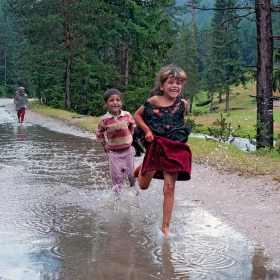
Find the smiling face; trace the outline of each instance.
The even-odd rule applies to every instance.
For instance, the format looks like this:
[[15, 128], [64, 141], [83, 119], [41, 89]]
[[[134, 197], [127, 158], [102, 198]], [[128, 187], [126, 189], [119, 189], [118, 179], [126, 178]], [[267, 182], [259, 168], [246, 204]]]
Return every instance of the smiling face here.
[[121, 97], [117, 94], [113, 94], [108, 97], [107, 101], [104, 101], [104, 105], [108, 108], [109, 113], [115, 116], [119, 116], [121, 107], [122, 106], [122, 102]]
[[160, 88], [163, 92], [165, 97], [170, 98], [168, 99], [173, 99], [177, 97], [181, 92], [182, 88], [182, 84], [180, 80], [172, 76], [169, 76], [167, 80], [162, 84], [161, 83]]

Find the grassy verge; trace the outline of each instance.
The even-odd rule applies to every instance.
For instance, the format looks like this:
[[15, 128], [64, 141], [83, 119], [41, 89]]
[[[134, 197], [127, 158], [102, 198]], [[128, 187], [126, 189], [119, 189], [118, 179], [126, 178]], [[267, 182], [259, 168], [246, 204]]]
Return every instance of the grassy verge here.
[[[279, 169], [280, 153], [275, 151], [262, 151], [247, 153], [232, 145], [229, 145], [214, 141], [190, 137], [188, 144], [190, 145], [193, 155], [194, 162], [202, 164], [206, 164], [214, 167], [223, 172], [235, 172], [242, 176], [270, 175], [275, 180], [280, 182], [280, 173]], [[99, 119], [98, 117], [83, 116], [72, 112], [50, 108], [39, 104], [35, 101], [30, 102], [29, 108], [34, 111], [63, 121], [95, 133]]]
[[99, 119], [100, 118], [95, 117], [79, 115], [79, 114], [73, 112], [69, 112], [65, 110], [56, 109], [41, 105], [36, 101], [30, 101], [29, 104], [29, 109], [30, 109], [38, 113], [51, 117], [64, 121], [72, 125], [74, 125], [82, 129], [84, 129], [91, 132], [96, 132], [97, 126]]
[[241, 150], [235, 146], [222, 143], [216, 141], [190, 137], [188, 143], [192, 150], [194, 163], [206, 164], [214, 167], [223, 172], [235, 172], [242, 176], [246, 176], [251, 177], [259, 175], [271, 175], [272, 179], [280, 182], [280, 173], [279, 168], [280, 154], [276, 151], [269, 151], [265, 150], [248, 153]]

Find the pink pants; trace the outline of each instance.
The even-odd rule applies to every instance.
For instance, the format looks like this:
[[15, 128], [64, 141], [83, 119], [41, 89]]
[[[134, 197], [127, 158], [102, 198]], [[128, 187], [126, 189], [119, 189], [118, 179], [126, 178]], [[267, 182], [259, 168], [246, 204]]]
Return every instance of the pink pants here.
[[19, 110], [17, 110], [17, 116], [19, 120], [24, 121], [25, 112], [25, 108], [23, 107]]
[[134, 149], [131, 145], [131, 147], [125, 151], [120, 153], [118, 152], [110, 151], [108, 152], [109, 158], [109, 163], [110, 175], [114, 191], [118, 194], [122, 194], [124, 186], [123, 187], [124, 183], [125, 172], [126, 174], [128, 179], [131, 187], [135, 185], [136, 178], [135, 180], [134, 175]]

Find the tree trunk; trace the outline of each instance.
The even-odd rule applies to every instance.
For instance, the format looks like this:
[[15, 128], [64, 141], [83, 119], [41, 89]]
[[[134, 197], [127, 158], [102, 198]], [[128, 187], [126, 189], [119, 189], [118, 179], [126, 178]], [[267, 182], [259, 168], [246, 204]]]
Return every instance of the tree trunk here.
[[189, 102], [190, 100], [189, 104], [188, 113], [192, 113], [192, 109], [193, 101], [194, 97], [193, 99], [193, 95], [191, 96]]
[[273, 84], [273, 45], [272, 30], [271, 17], [270, 0], [257, 0], [255, 3], [256, 23], [257, 31], [257, 84], [256, 88], [257, 92], [257, 126], [256, 147], [257, 149], [265, 147], [273, 147], [273, 92], [272, 88]]
[[125, 52], [125, 77], [124, 86], [127, 86], [128, 84], [128, 78], [129, 74], [127, 73], [129, 73], [128, 68], [128, 50], [126, 47]]
[[222, 103], [223, 99], [222, 101], [222, 95], [223, 93], [222, 88], [219, 84], [218, 89], [219, 94], [218, 103]]
[[193, 0], [191, 0], [191, 8], [192, 6], [191, 11], [191, 15], [192, 19], [191, 26], [192, 32], [193, 46], [195, 49], [195, 22], [194, 11], [193, 4]]
[[[66, 68], [65, 91], [66, 89], [66, 110], [69, 111], [71, 110], [71, 78], [70, 80], [71, 74], [71, 60], [68, 56], [67, 60], [66, 67]], [[63, 0], [63, 3], [65, 7], [65, 11], [63, 12], [64, 20], [65, 40], [66, 44], [66, 48], [67, 52], [70, 52], [71, 50], [71, 45], [70, 32], [68, 18], [68, 14], [66, 10], [67, 5], [67, 1], [65, 0]], [[69, 56], [70, 54], [67, 55]]]
[[71, 110], [71, 84], [70, 80], [71, 72], [71, 59], [69, 58], [67, 59], [66, 72], [66, 79], [65, 83], [66, 87], [66, 110], [69, 111]]
[[[7, 56], [5, 52], [4, 69], [5, 67], [4, 74], [4, 85], [6, 88], [7, 82]], [[4, 90], [7, 92], [7, 89]]]
[[129, 49], [128, 51], [129, 45], [129, 38], [130, 37], [126, 36], [126, 41], [125, 56], [125, 75], [124, 86], [127, 86], [128, 85], [129, 73]]
[[229, 111], [229, 100], [230, 90], [228, 87], [226, 90], [226, 113], [230, 112]]

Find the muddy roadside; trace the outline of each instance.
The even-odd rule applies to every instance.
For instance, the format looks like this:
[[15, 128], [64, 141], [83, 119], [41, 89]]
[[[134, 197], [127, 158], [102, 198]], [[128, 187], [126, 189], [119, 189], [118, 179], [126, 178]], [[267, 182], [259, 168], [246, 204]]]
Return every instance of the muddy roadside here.
[[[178, 189], [175, 194], [179, 196], [181, 192], [187, 192], [191, 203], [195, 203], [223, 222], [226, 223], [256, 245], [263, 247], [265, 255], [273, 259], [276, 263], [280, 264], [280, 239], [279, 235], [280, 229], [280, 183], [275, 181], [271, 180], [271, 176], [259, 176], [251, 178], [242, 177], [235, 173], [227, 174], [222, 174], [216, 169], [206, 164], [197, 164], [193, 163], [192, 180], [185, 182], [178, 182]], [[52, 130], [64, 133], [72, 134], [77, 136], [95, 138], [94, 134], [56, 119], [41, 115], [31, 110], [26, 110], [26, 121], [37, 124]], [[5, 106], [15, 114], [13, 103]], [[140, 159], [136, 158], [136, 164]]]

